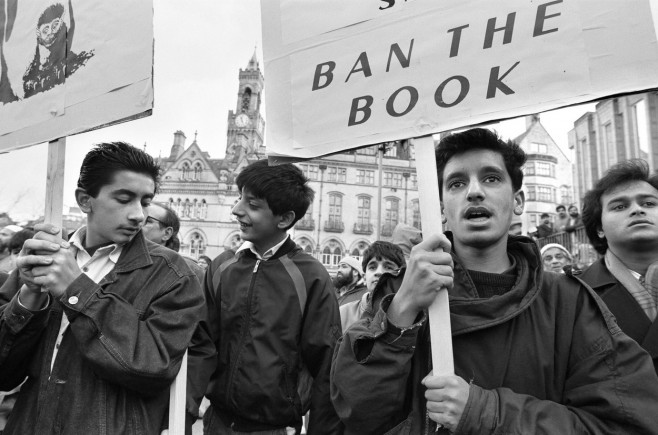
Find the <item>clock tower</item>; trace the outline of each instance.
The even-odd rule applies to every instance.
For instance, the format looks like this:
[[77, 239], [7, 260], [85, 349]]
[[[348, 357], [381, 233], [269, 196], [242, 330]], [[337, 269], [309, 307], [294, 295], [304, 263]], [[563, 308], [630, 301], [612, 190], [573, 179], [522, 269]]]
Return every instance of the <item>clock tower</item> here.
[[232, 170], [238, 170], [253, 160], [264, 157], [265, 151], [263, 141], [265, 122], [260, 112], [263, 93], [264, 79], [256, 55], [255, 51], [246, 68], [239, 71], [239, 87], [238, 91], [236, 109], [229, 111], [227, 123], [227, 144], [225, 161]]

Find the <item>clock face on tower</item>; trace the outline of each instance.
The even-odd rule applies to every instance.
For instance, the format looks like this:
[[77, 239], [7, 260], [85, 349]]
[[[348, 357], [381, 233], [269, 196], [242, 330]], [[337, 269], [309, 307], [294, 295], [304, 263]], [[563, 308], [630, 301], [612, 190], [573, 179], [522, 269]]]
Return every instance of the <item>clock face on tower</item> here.
[[251, 122], [251, 121], [248, 115], [244, 113], [239, 114], [235, 119], [235, 125], [238, 127], [242, 128], [250, 126]]

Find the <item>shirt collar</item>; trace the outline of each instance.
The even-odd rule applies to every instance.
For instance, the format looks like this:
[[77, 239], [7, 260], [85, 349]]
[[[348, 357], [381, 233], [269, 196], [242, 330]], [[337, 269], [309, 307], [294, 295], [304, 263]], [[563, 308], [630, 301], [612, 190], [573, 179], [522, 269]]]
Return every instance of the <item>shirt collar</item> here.
[[[124, 245], [121, 244], [114, 243], [98, 249], [96, 252], [103, 254], [109, 253], [108, 255], [110, 260], [116, 264], [120, 256], [122, 249]], [[71, 237], [69, 241], [78, 251], [83, 250], [81, 251], [87, 252], [84, 246], [84, 241], [86, 237], [86, 226], [83, 226], [76, 231]]]
[[283, 245], [287, 241], [289, 237], [287, 235], [283, 240], [266, 251], [262, 256], [256, 251], [255, 247], [252, 242], [248, 241], [243, 242], [243, 244], [237, 249], [236, 254], [241, 251], [247, 250], [247, 249], [254, 253], [259, 260], [267, 260], [274, 256]]

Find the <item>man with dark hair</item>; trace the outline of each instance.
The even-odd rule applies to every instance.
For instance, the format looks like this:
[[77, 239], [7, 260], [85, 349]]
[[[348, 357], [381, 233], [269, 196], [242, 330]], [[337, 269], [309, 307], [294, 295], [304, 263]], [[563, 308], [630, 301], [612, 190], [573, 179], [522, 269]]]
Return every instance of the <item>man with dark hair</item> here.
[[[413, 248], [406, 270], [378, 282], [373, 303], [374, 315], [352, 325], [341, 338], [332, 367], [332, 400], [348, 434], [419, 433], [500, 434], [606, 434], [617, 433], [654, 434], [657, 426], [658, 381], [647, 353], [620, 331], [609, 311], [596, 295], [573, 277], [543, 272], [537, 245], [528, 237], [507, 235], [513, 214], [523, 213], [524, 197], [522, 186], [525, 154], [516, 143], [502, 141], [495, 133], [482, 129], [474, 129], [444, 137], [437, 147], [436, 156], [443, 212], [452, 233], [432, 235]], [[449, 290], [455, 373], [432, 373], [431, 354], [443, 349], [431, 349], [426, 311], [441, 288]]]
[[362, 266], [355, 257], [347, 256], [340, 260], [336, 274], [333, 280], [336, 291], [339, 306], [343, 305], [350, 302], [358, 301], [367, 290], [363, 280], [363, 273]]
[[581, 276], [601, 297], [615, 316], [621, 329], [643, 347], [651, 356], [658, 371], [658, 323], [656, 319], [658, 300], [658, 176], [650, 173], [648, 164], [643, 160], [622, 161], [609, 169], [606, 173], [585, 196], [583, 204], [583, 220], [588, 238], [602, 258], [591, 265]]
[[[267, 160], [259, 160], [245, 167], [237, 176], [236, 183], [241, 196], [232, 211], [240, 226], [240, 238], [245, 241], [229, 261], [213, 260], [203, 281], [208, 313], [200, 324], [191, 346], [188, 375], [188, 403], [197, 408], [205, 392], [211, 404], [203, 416], [205, 434], [250, 433], [284, 435], [288, 428], [301, 429], [302, 417], [310, 409], [309, 433], [338, 434], [342, 428], [329, 398], [329, 374], [334, 347], [341, 332], [338, 305], [331, 280], [325, 268], [292, 241], [287, 232], [306, 212], [313, 199], [314, 193], [300, 169], [291, 164], [268, 166]], [[205, 348], [197, 344], [206, 337], [213, 343]], [[198, 411], [192, 407], [190, 414], [195, 417]]]
[[[142, 228], [142, 232], [145, 238], [157, 244], [162, 245], [176, 252], [179, 252], [180, 244], [178, 243], [178, 233], [180, 229], [180, 221], [176, 213], [164, 204], [153, 202], [149, 205], [148, 215]], [[181, 255], [188, 265], [198, 278], [200, 283], [202, 283], [205, 275], [205, 269], [199, 266], [194, 259]]]
[[171, 249], [177, 252], [178, 250], [172, 248], [172, 242], [177, 236], [180, 229], [180, 220], [174, 211], [165, 205], [160, 203], [152, 202], [148, 211], [149, 213], [142, 228], [145, 238], [159, 244]]
[[10, 390], [25, 381], [4, 433], [11, 434], [160, 433], [168, 410], [169, 386], [177, 374], [184, 354], [203, 309], [203, 297], [197, 279], [180, 257], [170, 250], [146, 241], [140, 230], [159, 182], [159, 167], [148, 154], [124, 142], [98, 144], [84, 157], [75, 194], [79, 208], [87, 215], [87, 226], [79, 228], [67, 242], [59, 238], [59, 229], [47, 224], [36, 225], [36, 236], [25, 242], [17, 260], [17, 267], [3, 287], [11, 286], [18, 294], [0, 311], [0, 390]]
[[556, 219], [555, 228], [556, 232], [564, 232], [569, 220], [569, 217], [567, 213], [566, 208], [564, 205], [561, 204], [556, 207], [557, 218]]
[[367, 292], [360, 298], [340, 306], [341, 323], [343, 331], [360, 319], [364, 317], [372, 314], [372, 307], [373, 295], [378, 283], [386, 274], [397, 275], [401, 268], [406, 265], [406, 261], [403, 249], [399, 245], [384, 241], [376, 241], [365, 250], [362, 257], [362, 267], [365, 271], [364, 281]]
[[565, 226], [564, 230], [569, 233], [573, 233], [576, 229], [582, 226], [583, 224], [577, 205], [570, 205], [568, 209], [569, 218]]
[[541, 219], [541, 224], [537, 226], [537, 237], [542, 238], [547, 237], [551, 235], [555, 232], [553, 225], [550, 219], [550, 215], [547, 213], [542, 213], [540, 217]]

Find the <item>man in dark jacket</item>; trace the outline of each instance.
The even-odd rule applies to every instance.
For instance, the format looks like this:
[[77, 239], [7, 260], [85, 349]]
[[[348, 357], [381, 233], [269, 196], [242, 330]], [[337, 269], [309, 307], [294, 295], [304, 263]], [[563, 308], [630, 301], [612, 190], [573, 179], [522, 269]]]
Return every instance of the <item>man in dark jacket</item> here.
[[[487, 129], [473, 129], [443, 138], [437, 149], [437, 163], [444, 216], [453, 234], [431, 235], [413, 249], [405, 272], [380, 280], [374, 294], [374, 315], [354, 324], [342, 337], [332, 365], [332, 400], [349, 434], [414, 434], [439, 432], [461, 434], [605, 434], [616, 433], [655, 434], [658, 420], [654, 410], [658, 403], [658, 380], [648, 355], [618, 328], [610, 312], [590, 290], [572, 277], [543, 272], [539, 253], [534, 241], [522, 236], [507, 236], [512, 215], [523, 213], [522, 170], [526, 155], [514, 142], [504, 142]], [[425, 310], [431, 305], [440, 287], [449, 289], [455, 373], [433, 376], [430, 354], [442, 349], [431, 349]]]
[[550, 215], [547, 213], [543, 213], [541, 216], [542, 223], [537, 226], [537, 238], [544, 238], [549, 236], [555, 233], [555, 230], [553, 224], [550, 220]]
[[604, 257], [594, 263], [581, 276], [601, 297], [615, 316], [622, 330], [641, 345], [651, 356], [658, 371], [658, 323], [656, 319], [658, 283], [658, 175], [650, 173], [647, 163], [641, 159], [622, 162], [612, 167], [608, 171], [585, 196], [583, 206], [583, 220], [587, 234], [593, 246]]
[[68, 242], [58, 238], [59, 229], [47, 224], [37, 225], [35, 237], [25, 242], [17, 260], [17, 267], [3, 287], [11, 286], [16, 295], [0, 311], [0, 390], [10, 390], [25, 381], [3, 434], [37, 435], [52, 434], [158, 434], [162, 430], [169, 403], [169, 387], [177, 373], [203, 307], [203, 298], [198, 280], [179, 255], [170, 250], [145, 240], [140, 230], [159, 181], [159, 167], [146, 153], [125, 143], [102, 143], [89, 152], [83, 161], [76, 196], [79, 207], [87, 216], [87, 226], [77, 230]]

